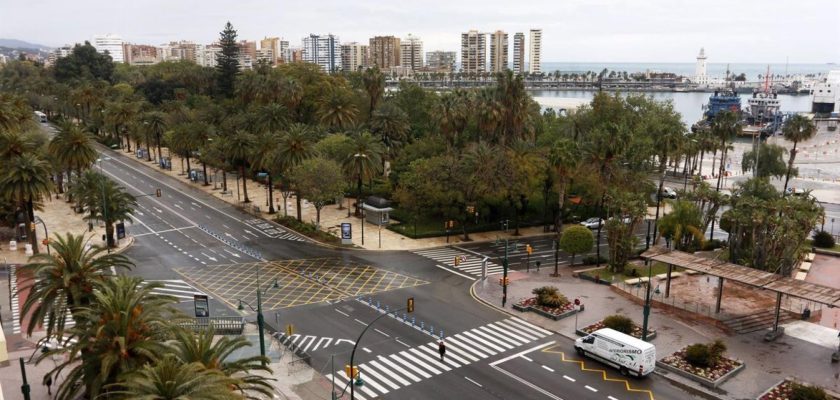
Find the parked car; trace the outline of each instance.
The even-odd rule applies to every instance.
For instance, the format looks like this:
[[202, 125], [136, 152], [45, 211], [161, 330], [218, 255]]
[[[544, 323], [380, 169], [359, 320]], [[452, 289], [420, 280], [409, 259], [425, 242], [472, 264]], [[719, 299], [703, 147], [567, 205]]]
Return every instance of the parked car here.
[[798, 196], [802, 196], [806, 194], [806, 190], [803, 188], [799, 188], [789, 187], [786, 191], [787, 194], [790, 195]]
[[580, 225], [584, 226], [590, 229], [597, 229], [599, 225], [603, 225], [604, 221], [601, 219], [597, 217], [592, 217], [580, 223]]
[[595, 359], [620, 370], [623, 375], [634, 375], [638, 377], [645, 377], [654, 371], [656, 358], [654, 345], [636, 338], [609, 328], [603, 328], [576, 340], [574, 347], [579, 355]]
[[623, 216], [625, 217], [611, 217], [610, 220], [614, 220], [616, 219], [620, 220], [623, 224], [630, 224], [632, 221], [631, 217], [627, 216]]
[[676, 199], [677, 197], [677, 192], [672, 188], [666, 186], [662, 188], [661, 195], [664, 198], [672, 199]]

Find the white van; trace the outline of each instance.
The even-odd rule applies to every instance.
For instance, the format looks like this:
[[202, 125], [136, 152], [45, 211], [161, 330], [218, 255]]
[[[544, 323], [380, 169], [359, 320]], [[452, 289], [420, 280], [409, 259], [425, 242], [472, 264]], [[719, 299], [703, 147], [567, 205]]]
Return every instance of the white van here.
[[644, 377], [654, 371], [656, 358], [655, 351], [655, 346], [649, 343], [609, 328], [603, 328], [575, 341], [575, 350], [582, 356], [587, 356], [612, 366], [620, 370], [623, 375], [634, 375], [638, 377]]

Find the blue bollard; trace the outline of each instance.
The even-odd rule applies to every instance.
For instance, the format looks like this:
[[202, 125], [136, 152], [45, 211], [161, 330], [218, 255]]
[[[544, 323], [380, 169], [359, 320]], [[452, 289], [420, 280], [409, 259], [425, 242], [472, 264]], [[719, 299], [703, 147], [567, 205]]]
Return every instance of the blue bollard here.
[[421, 331], [422, 331], [426, 328], [424, 328], [424, 323], [425, 322], [421, 321], [420, 326]]
[[440, 336], [439, 336], [441, 340], [444, 338], [444, 333], [442, 329], [440, 331]]
[[390, 313], [389, 312], [389, 306], [387, 305], [385, 305], [384, 309], [386, 314]]
[[403, 320], [406, 321], [407, 321], [407, 314], [404, 313], [403, 316]]
[[429, 331], [430, 335], [434, 336], [432, 335], [434, 335], [434, 329], [432, 325], [430, 325]]
[[416, 322], [416, 317], [413, 317], [411, 323], [412, 327], [414, 327]]
[[379, 310], [381, 305], [380, 301], [377, 301], [376, 308], [378, 310]]

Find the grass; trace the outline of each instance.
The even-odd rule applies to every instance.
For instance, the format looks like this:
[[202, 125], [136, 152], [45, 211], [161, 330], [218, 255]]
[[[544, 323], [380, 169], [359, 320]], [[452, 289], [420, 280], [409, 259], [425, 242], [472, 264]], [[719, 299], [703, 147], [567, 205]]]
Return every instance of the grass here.
[[[642, 266], [631, 265], [625, 268], [624, 273], [617, 274], [610, 271], [606, 268], [595, 270], [586, 271], [582, 273], [593, 278], [597, 275], [603, 280], [617, 282], [636, 277], [648, 277], [648, 267]], [[667, 264], [657, 262], [653, 264], [651, 274], [653, 276], [664, 273], [667, 273], [668, 269]], [[631, 272], [634, 268], [637, 272], [637, 276], [631, 276]], [[681, 271], [682, 269], [674, 267], [673, 271]]]
[[[835, 244], [833, 248], [820, 248], [820, 249], [838, 252], [840, 252], [840, 244]], [[813, 240], [811, 239], [807, 239], [806, 242], [807, 248], [810, 250], [813, 246]]]

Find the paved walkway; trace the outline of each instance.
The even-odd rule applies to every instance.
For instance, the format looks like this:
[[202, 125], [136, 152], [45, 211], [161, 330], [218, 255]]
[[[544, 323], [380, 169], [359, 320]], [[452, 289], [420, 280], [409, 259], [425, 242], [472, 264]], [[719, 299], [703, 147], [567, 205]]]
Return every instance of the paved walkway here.
[[[684, 313], [679, 314], [654, 307], [650, 316], [650, 326], [657, 330], [657, 336], [653, 341], [657, 348], [657, 357], [662, 358], [690, 344], [722, 338], [729, 348], [728, 355], [744, 360], [747, 367], [732, 379], [722, 385], [722, 399], [754, 399], [765, 390], [785, 377], [794, 376], [835, 391], [840, 390], [840, 365], [830, 363], [831, 348], [786, 335], [771, 344], [762, 340], [763, 332], [732, 336], [728, 336], [722, 331]], [[511, 304], [522, 298], [530, 297], [533, 288], [549, 285], [554, 286], [570, 299], [580, 298], [587, 308], [578, 317], [578, 327], [583, 327], [598, 321], [607, 315], [618, 314], [630, 316], [638, 323], [642, 322], [642, 306], [607, 286], [596, 284], [571, 277], [571, 272], [568, 268], [562, 271], [562, 278], [550, 278], [548, 269], [538, 273], [513, 272], [510, 276], [512, 282], [508, 289], [508, 303], [504, 310], [545, 328], [574, 339], [575, 317], [552, 321], [532, 313], [521, 313], [512, 310]], [[501, 308], [501, 287], [498, 283], [498, 276], [493, 276], [483, 281], [477, 281], [474, 287], [476, 296], [497, 308]], [[825, 329], [813, 324], [796, 323], [791, 328], [807, 336], [817, 332], [811, 328]], [[820, 332], [819, 337], [825, 337], [825, 332]]]

